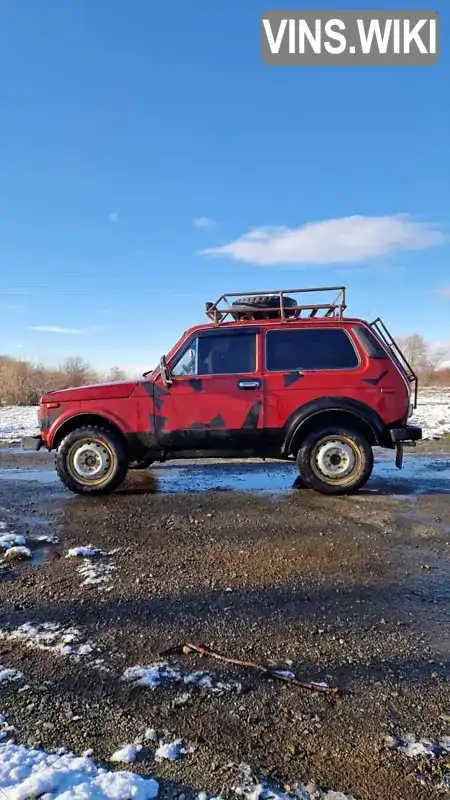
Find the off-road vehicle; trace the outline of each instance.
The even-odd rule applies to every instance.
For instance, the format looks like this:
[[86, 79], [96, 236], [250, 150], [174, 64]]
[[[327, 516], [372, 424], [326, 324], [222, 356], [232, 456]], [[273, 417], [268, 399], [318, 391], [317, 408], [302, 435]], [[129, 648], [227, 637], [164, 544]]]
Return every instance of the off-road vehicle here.
[[346, 315], [346, 287], [321, 287], [317, 289], [280, 290], [243, 295], [224, 294], [214, 303], [206, 303], [207, 322], [189, 329], [158, 366], [140, 380], [81, 387], [48, 393], [42, 397], [40, 408], [40, 436], [22, 440], [23, 448], [56, 450], [56, 469], [61, 480], [72, 492], [95, 494], [111, 492], [122, 483], [129, 469], [177, 458], [221, 457], [295, 459], [305, 484], [324, 494], [350, 494], [364, 486], [373, 469], [373, 446], [396, 449], [396, 466], [402, 467], [403, 447], [422, 438], [421, 429], [407, 424], [417, 401], [417, 377], [380, 318], [371, 323]]

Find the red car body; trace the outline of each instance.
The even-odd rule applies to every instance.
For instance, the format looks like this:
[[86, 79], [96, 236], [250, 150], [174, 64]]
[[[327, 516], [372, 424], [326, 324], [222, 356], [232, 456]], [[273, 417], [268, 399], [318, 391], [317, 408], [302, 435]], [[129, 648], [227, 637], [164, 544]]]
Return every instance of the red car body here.
[[[57, 449], [67, 435], [78, 428], [98, 425], [115, 433], [123, 441], [129, 462], [196, 456], [253, 456], [287, 458], [295, 455], [303, 438], [313, 429], [338, 425], [358, 429], [370, 444], [397, 449], [400, 457], [404, 443], [422, 438], [420, 429], [406, 425], [414, 402], [412, 390], [416, 378], [396, 347], [392, 347], [377, 327], [357, 318], [347, 318], [343, 314], [319, 317], [313, 312], [307, 317], [284, 318], [283, 313], [276, 316], [207, 323], [190, 328], [170, 351], [160, 367], [140, 380], [81, 387], [51, 392], [42, 397], [40, 408], [41, 437], [35, 449], [42, 445], [50, 450]], [[187, 375], [176, 367], [189, 357], [198, 359]], [[202, 351], [210, 366], [216, 358], [216, 369], [200, 363]]]

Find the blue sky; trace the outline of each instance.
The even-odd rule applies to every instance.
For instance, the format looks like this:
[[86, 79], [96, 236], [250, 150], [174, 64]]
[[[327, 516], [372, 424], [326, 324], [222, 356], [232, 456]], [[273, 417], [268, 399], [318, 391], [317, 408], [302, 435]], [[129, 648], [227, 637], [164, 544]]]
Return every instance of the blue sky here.
[[[442, 56], [436, 67], [416, 68], [270, 68], [261, 62], [259, 52], [259, 16], [269, 8], [284, 8], [284, 3], [197, 0], [192, 3], [95, 0], [4, 0], [0, 13], [1, 128], [0, 237], [0, 352], [51, 362], [80, 353], [96, 365], [152, 366], [188, 326], [203, 320], [203, 305], [223, 292], [344, 282], [349, 288], [350, 311], [359, 316], [382, 316], [396, 333], [420, 331], [430, 340], [450, 340], [450, 288], [450, 201], [449, 0], [435, 0], [443, 28]], [[395, 8], [422, 8], [420, 0], [396, 1]], [[372, 8], [373, 2], [345, 2], [345, 8]], [[342, 2], [328, 0], [327, 7], [340, 9]]]

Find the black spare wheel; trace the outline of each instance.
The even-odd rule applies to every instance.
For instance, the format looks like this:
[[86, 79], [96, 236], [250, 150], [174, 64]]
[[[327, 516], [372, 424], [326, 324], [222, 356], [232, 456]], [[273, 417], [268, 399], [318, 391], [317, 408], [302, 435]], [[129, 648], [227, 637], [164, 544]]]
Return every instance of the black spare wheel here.
[[[240, 298], [232, 303], [232, 314], [235, 320], [252, 319], [275, 319], [280, 318], [281, 314], [280, 305], [280, 295], [268, 295], [266, 296], [255, 296]], [[295, 315], [295, 311], [297, 307], [297, 301], [293, 298], [287, 297], [283, 297], [283, 303], [286, 317], [291, 317]]]

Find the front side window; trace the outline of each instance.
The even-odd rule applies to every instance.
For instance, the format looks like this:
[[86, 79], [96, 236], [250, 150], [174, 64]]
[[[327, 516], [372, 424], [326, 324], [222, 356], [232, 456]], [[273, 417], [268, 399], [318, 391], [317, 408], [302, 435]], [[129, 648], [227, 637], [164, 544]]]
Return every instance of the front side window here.
[[191, 341], [175, 363], [171, 370], [173, 377], [213, 375], [240, 374], [254, 373], [256, 369], [256, 333], [229, 334], [221, 333], [212, 335], [202, 335]]
[[182, 353], [171, 370], [171, 374], [175, 377], [192, 376], [196, 375], [197, 344], [198, 340], [196, 338], [194, 341], [189, 343], [189, 345]]
[[270, 371], [287, 371], [352, 369], [358, 366], [358, 357], [354, 347], [349, 337], [344, 330], [334, 329], [317, 328], [315, 329], [304, 329], [276, 331], [269, 331], [266, 335], [266, 368]]

